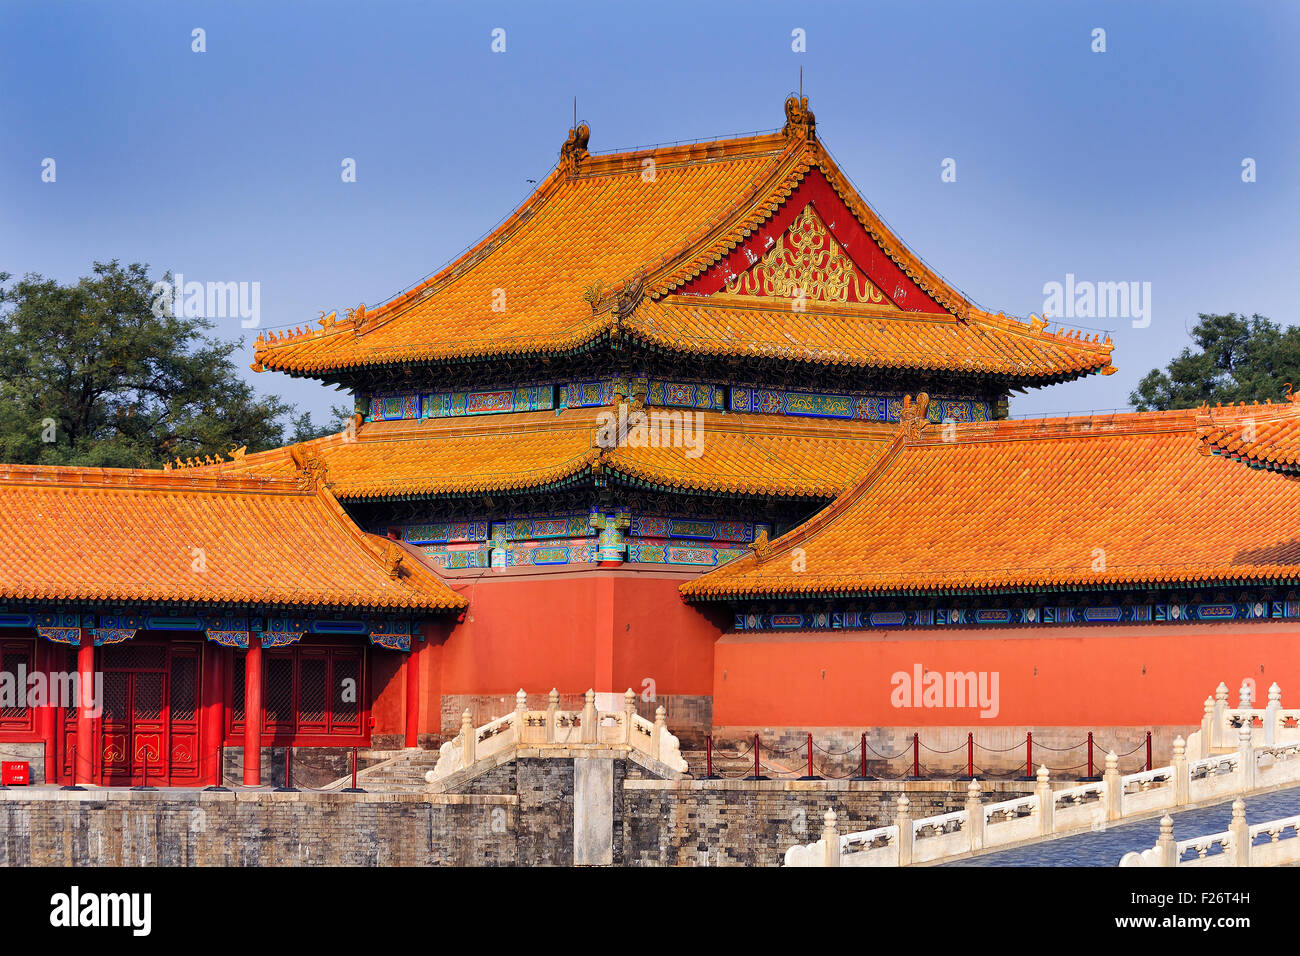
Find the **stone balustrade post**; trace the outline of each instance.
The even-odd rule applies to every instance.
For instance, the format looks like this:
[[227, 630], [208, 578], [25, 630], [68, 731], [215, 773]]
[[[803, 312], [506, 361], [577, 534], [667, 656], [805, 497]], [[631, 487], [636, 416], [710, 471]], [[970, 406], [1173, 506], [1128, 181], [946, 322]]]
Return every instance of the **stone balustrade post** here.
[[584, 705], [581, 716], [581, 739], [583, 743], [597, 743], [599, 720], [595, 704], [595, 693], [593, 689], [586, 691]]
[[636, 695], [630, 687], [626, 691], [624, 697], [624, 708], [625, 742], [630, 746], [634, 746], [634, 720], [636, 713]]
[[1213, 696], [1207, 696], [1205, 701], [1200, 734], [1200, 753], [1189, 755], [1189, 759], [1198, 759], [1208, 757], [1213, 746], [1214, 730], [1214, 716], [1215, 704]]
[[1177, 867], [1177, 845], [1173, 835], [1173, 820], [1167, 813], [1160, 821], [1160, 831], [1156, 846], [1160, 867]]
[[1244, 679], [1239, 689], [1239, 695], [1238, 708], [1243, 710], [1250, 709], [1253, 704], [1253, 697], [1251, 685], [1248, 679]]
[[462, 714], [460, 737], [461, 741], [462, 767], [468, 767], [476, 761], [476, 730], [473, 724], [471, 711], [467, 707]]
[[912, 857], [913, 842], [914, 834], [910, 812], [910, 801], [904, 793], [897, 798], [895, 822], [897, 827], [898, 866], [910, 865]]
[[1189, 763], [1186, 752], [1186, 742], [1180, 734], [1173, 742], [1172, 766], [1174, 779], [1174, 806], [1185, 806], [1189, 803], [1190, 782]]
[[824, 847], [824, 867], [840, 867], [840, 840], [837, 827], [837, 815], [833, 809], [828, 809], [824, 816], [824, 823], [822, 835], [822, 840]]
[[1282, 721], [1281, 711], [1282, 707], [1280, 686], [1275, 681], [1270, 687], [1268, 693], [1268, 702], [1263, 720], [1264, 732], [1264, 746], [1274, 746], [1281, 739]]
[[1105, 757], [1105, 769], [1102, 777], [1105, 788], [1106, 812], [1106, 820], [1111, 821], [1121, 819], [1123, 815], [1123, 788], [1122, 779], [1118, 769], [1118, 758], [1116, 753], [1112, 751]]
[[527, 705], [527, 694], [521, 687], [515, 695], [516, 699], [514, 719], [514, 727], [517, 744], [522, 745], [524, 741]]
[[972, 779], [968, 784], [965, 808], [967, 816], [967, 827], [970, 837], [970, 850], [974, 852], [982, 848], [984, 844], [985, 828], [985, 816], [981, 798], [982, 794], [982, 787], [976, 779]]
[[1246, 821], [1244, 800], [1239, 798], [1232, 803], [1232, 815], [1229, 830], [1231, 835], [1234, 859], [1234, 865], [1238, 867], [1250, 866], [1251, 837], [1249, 825]]
[[651, 757], [656, 760], [660, 759], [662, 737], [666, 729], [666, 713], [664, 707], [661, 705], [656, 708], [651, 745]]
[[1035, 789], [1040, 825], [1040, 834], [1047, 835], [1053, 833], [1054, 823], [1054, 797], [1050, 782], [1050, 772], [1045, 765], [1040, 765], [1037, 775], [1037, 781]]
[[1255, 753], [1252, 740], [1253, 730], [1248, 719], [1238, 729], [1239, 784], [1241, 792], [1245, 793], [1254, 789], [1255, 783]]
[[1229, 692], [1226, 683], [1220, 682], [1215, 692], [1214, 725], [1212, 747], [1222, 748], [1231, 744], [1225, 744], [1226, 714]]
[[555, 742], [555, 730], [558, 711], [559, 697], [558, 690], [553, 687], [548, 696], [548, 705], [546, 711], [546, 742], [549, 744]]

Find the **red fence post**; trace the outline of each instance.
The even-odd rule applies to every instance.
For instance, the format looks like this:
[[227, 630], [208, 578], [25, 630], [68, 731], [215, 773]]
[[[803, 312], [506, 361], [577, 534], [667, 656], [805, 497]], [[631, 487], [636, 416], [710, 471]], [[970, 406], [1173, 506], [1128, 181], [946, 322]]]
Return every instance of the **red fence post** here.
[[1026, 778], [1033, 778], [1034, 774], [1032, 764], [1032, 732], [1027, 732], [1026, 749], [1027, 747], [1026, 768]]
[[973, 733], [968, 733], [968, 776], [974, 779], [973, 764]]
[[357, 782], [357, 772], [358, 752], [356, 747], [352, 747], [352, 770], [351, 774], [352, 780], [352, 787], [355, 791]]
[[761, 776], [760, 761], [760, 743], [759, 736], [756, 732], [754, 736], [754, 777], [757, 778]]
[[808, 757], [808, 766], [807, 773], [809, 778], [811, 779], [814, 773], [813, 768], [813, 741], [812, 734], [808, 733], [807, 737]]
[[1149, 730], [1146, 734], [1146, 767], [1147, 771], [1152, 770], [1152, 734]]
[[861, 735], [860, 752], [860, 775], [864, 780], [867, 776], [866, 769], [866, 735], [864, 731]]
[[712, 734], [706, 735], [706, 777], [713, 778], [712, 759]]
[[916, 779], [920, 777], [919, 768], [919, 733], [914, 733], [913, 738], [913, 775]]
[[1088, 733], [1087, 747], [1088, 759], [1088, 777], [1094, 777], [1093, 735], [1093, 731]]

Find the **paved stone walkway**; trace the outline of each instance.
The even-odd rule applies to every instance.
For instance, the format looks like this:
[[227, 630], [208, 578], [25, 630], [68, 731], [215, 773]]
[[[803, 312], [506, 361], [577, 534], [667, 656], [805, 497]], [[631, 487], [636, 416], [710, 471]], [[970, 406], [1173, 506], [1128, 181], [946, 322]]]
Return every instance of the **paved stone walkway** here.
[[[1104, 831], [1083, 833], [1033, 845], [954, 862], [943, 865], [966, 867], [1016, 866], [1064, 867], [1069, 866], [1116, 866], [1123, 855], [1130, 851], [1140, 851], [1154, 846], [1159, 835], [1159, 816], [1146, 820], [1113, 827]], [[1174, 824], [1174, 839], [1179, 841], [1227, 830], [1230, 821], [1233, 798], [1212, 806], [1171, 814]], [[1247, 819], [1252, 825], [1300, 813], [1300, 786], [1245, 798]]]

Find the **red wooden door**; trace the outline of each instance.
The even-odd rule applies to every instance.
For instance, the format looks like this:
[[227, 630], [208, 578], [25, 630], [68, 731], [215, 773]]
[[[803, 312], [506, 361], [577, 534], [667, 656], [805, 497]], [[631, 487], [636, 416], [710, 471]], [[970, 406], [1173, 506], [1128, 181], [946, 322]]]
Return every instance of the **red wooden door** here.
[[103, 785], [172, 785], [195, 781], [198, 777], [198, 647], [155, 645], [130, 642], [104, 649], [102, 665], [103, 679], [103, 710], [101, 722], [100, 777]]

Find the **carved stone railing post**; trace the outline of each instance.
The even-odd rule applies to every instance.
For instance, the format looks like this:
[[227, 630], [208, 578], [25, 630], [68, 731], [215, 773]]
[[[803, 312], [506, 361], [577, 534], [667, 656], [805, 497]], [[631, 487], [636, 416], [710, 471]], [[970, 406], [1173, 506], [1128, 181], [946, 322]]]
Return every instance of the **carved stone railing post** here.
[[1174, 806], [1185, 806], [1189, 801], [1190, 782], [1189, 763], [1186, 752], [1186, 743], [1180, 734], [1173, 742], [1172, 764], [1175, 790], [1174, 801]]
[[1255, 768], [1256, 764], [1254, 747], [1252, 743], [1253, 729], [1248, 717], [1238, 729], [1238, 738], [1239, 782], [1241, 792], [1248, 792], [1254, 788]]
[[555, 742], [555, 728], [558, 710], [559, 696], [557, 688], [552, 688], [548, 696], [548, 704], [546, 712], [546, 742], [549, 744]]
[[1225, 743], [1225, 727], [1226, 719], [1225, 712], [1228, 707], [1229, 690], [1225, 682], [1220, 682], [1215, 692], [1215, 700], [1212, 747], [1221, 748], [1232, 745]]
[[586, 692], [584, 705], [581, 716], [581, 740], [585, 743], [596, 743], [598, 738], [599, 719], [597, 713], [595, 703], [595, 694], [593, 688]]
[[1229, 830], [1231, 834], [1234, 858], [1234, 865], [1238, 867], [1250, 866], [1251, 839], [1250, 828], [1245, 817], [1245, 804], [1243, 800], [1237, 798], [1232, 805], [1232, 815]]
[[625, 743], [630, 746], [634, 744], [634, 719], [636, 715], [636, 696], [630, 686], [625, 693], [624, 698], [624, 709]]
[[1122, 779], [1118, 769], [1118, 758], [1116, 753], [1112, 751], [1105, 757], [1105, 769], [1103, 775], [1103, 783], [1105, 787], [1106, 813], [1106, 820], [1110, 821], [1121, 819], [1123, 814], [1123, 788]]
[[656, 708], [655, 717], [651, 747], [651, 757], [656, 760], [660, 760], [661, 746], [662, 737], [666, 728], [666, 713], [664, 707], [661, 705]]
[[1281, 711], [1282, 707], [1280, 686], [1275, 681], [1270, 687], [1268, 693], [1268, 702], [1263, 720], [1264, 730], [1264, 746], [1273, 746], [1281, 739], [1282, 721]]
[[898, 866], [911, 865], [914, 834], [910, 811], [910, 801], [904, 793], [898, 797], [895, 821], [897, 828]]
[[1052, 834], [1054, 826], [1054, 801], [1052, 789], [1050, 783], [1050, 773], [1046, 765], [1040, 765], [1037, 775], [1037, 781], [1035, 789], [1037, 800], [1040, 823], [1039, 832], [1044, 835]]
[[467, 707], [462, 714], [460, 737], [461, 736], [462, 767], [470, 767], [476, 759], [476, 730], [474, 726], [471, 712]]
[[828, 809], [824, 816], [824, 825], [822, 835], [822, 841], [824, 845], [824, 867], [840, 867], [840, 841], [837, 826], [837, 815], [833, 809]]
[[526, 692], [522, 688], [517, 691], [516, 697], [515, 714], [514, 721], [515, 739], [518, 744], [523, 744], [526, 724], [527, 698]]
[[981, 799], [982, 791], [978, 780], [972, 779], [968, 784], [965, 808], [967, 816], [967, 826], [970, 836], [970, 850], [973, 852], [982, 848], [984, 844], [985, 816]]
[[1200, 743], [1200, 752], [1189, 757], [1189, 759], [1201, 759], [1209, 756], [1211, 749], [1214, 745], [1215, 703], [1213, 696], [1207, 696], [1204, 705], [1204, 711], [1201, 724]]
[[1251, 708], [1253, 704], [1253, 696], [1251, 684], [1248, 679], [1244, 679], [1239, 690], [1239, 697], [1238, 708], [1242, 710], [1246, 710]]
[[1160, 821], [1160, 831], [1156, 847], [1160, 867], [1175, 867], [1177, 863], [1177, 846], [1173, 834], [1173, 820], [1167, 813]]

